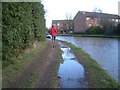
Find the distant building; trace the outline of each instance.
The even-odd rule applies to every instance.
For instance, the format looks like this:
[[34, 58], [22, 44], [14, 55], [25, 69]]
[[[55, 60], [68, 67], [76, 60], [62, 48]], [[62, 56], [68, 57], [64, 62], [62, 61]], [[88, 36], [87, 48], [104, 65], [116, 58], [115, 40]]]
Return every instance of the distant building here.
[[[117, 26], [120, 21], [120, 17], [119, 15], [109, 14], [103, 13], [93, 12], [79, 11], [76, 15], [73, 20], [52, 20], [52, 25], [54, 25], [57, 29], [59, 32], [60, 33], [69, 33], [73, 32], [78, 33], [83, 33], [89, 28], [93, 26], [98, 26], [103, 27], [103, 23], [111, 23], [113, 25]], [[120, 6], [120, 1], [119, 4]]]
[[74, 24], [73, 20], [52, 20], [52, 25], [54, 25], [59, 32], [60, 33], [70, 33], [72, 31], [73, 33], [74, 28]]
[[117, 25], [120, 20], [120, 16], [111, 14], [101, 13], [91, 12], [79, 11], [74, 18], [74, 32], [80, 32], [84, 33], [86, 30], [92, 26], [101, 26], [102, 28], [101, 20], [103, 19], [108, 20], [114, 24], [115, 25]]

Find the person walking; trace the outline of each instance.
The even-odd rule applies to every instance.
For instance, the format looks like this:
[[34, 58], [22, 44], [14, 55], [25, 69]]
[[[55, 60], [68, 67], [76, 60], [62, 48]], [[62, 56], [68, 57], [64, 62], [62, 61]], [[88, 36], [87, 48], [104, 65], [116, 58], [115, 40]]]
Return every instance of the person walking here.
[[57, 33], [58, 33], [57, 29], [52, 25], [51, 30], [50, 28], [50, 33], [52, 36], [52, 44], [54, 48], [56, 45], [56, 41], [55, 43]]

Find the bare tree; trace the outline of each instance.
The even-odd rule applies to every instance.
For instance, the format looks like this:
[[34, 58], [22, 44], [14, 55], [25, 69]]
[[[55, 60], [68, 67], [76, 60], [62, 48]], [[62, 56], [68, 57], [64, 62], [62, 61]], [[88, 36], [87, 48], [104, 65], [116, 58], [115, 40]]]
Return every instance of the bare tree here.
[[66, 20], [72, 20], [72, 14], [70, 13], [66, 13]]
[[68, 32], [73, 31], [73, 23], [72, 14], [70, 13], [66, 13], [66, 20], [64, 24], [64, 28], [66, 29], [66, 33], [70, 33]]
[[95, 7], [93, 11], [94, 12], [102, 13], [102, 9]]

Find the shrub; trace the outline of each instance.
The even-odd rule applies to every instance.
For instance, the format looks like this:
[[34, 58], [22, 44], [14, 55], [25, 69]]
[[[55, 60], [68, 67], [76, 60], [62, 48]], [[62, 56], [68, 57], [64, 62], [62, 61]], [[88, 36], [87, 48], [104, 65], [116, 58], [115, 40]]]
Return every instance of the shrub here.
[[120, 22], [117, 26], [117, 35], [120, 35]]
[[110, 26], [106, 31], [105, 29], [104, 34], [107, 35], [116, 35], [117, 34], [117, 30], [116, 26]]
[[32, 2], [18, 2], [20, 3], [14, 2], [3, 2], [2, 5], [2, 38], [2, 45], [3, 43], [2, 52], [2, 60], [4, 61], [9, 60], [13, 60], [13, 58], [16, 58], [24, 49], [29, 47], [34, 43], [35, 39], [35, 34], [37, 35], [36, 40], [40, 41], [44, 41], [45, 39], [45, 21], [44, 17], [45, 11], [44, 13], [43, 5], [39, 2], [40, 3]]
[[103, 32], [103, 31], [99, 26], [95, 26], [93, 27], [92, 27], [87, 30], [86, 29], [86, 34], [102, 34]]

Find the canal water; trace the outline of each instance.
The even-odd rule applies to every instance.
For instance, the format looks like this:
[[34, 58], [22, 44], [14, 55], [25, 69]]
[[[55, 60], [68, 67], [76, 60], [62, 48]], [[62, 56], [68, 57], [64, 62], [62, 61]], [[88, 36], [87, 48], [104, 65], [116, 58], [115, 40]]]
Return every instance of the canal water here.
[[118, 81], [118, 45], [119, 47], [118, 43], [120, 43], [120, 41], [118, 39], [112, 38], [102, 38], [86, 37], [77, 37], [61, 36], [57, 36], [57, 39], [60, 40], [66, 41], [71, 43], [78, 47], [82, 48], [85, 51], [100, 64], [102, 68], [106, 70], [109, 75], [111, 76], [120, 83], [120, 77]]
[[86, 77], [84, 75], [84, 69], [82, 65], [78, 62], [76, 57], [73, 53], [71, 49], [71, 48], [60, 42], [59, 41], [60, 48], [62, 51], [62, 58], [59, 69], [58, 74], [58, 78], [59, 76], [60, 80], [59, 84], [60, 88], [87, 88], [88, 83], [87, 82]]

